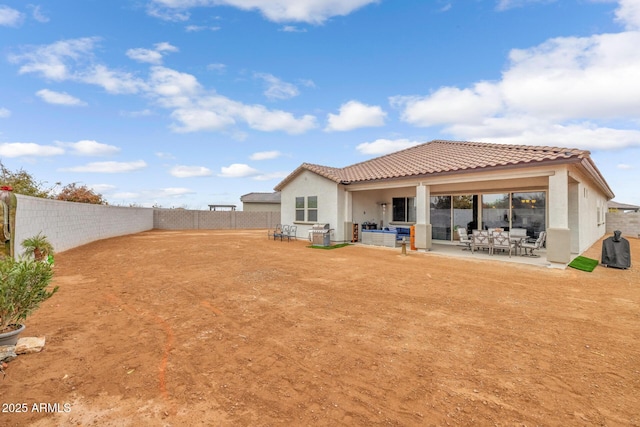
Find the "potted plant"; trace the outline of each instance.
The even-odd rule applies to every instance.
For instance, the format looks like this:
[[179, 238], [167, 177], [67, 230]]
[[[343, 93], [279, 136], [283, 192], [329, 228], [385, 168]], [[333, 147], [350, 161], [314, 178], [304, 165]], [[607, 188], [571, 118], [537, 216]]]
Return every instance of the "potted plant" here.
[[41, 303], [49, 298], [57, 292], [57, 286], [51, 290], [47, 289], [53, 277], [53, 268], [49, 262], [42, 262], [24, 258], [17, 260], [10, 257], [0, 258], [0, 345], [16, 345], [19, 335], [25, 328], [23, 323], [30, 314], [39, 307]]
[[52, 257], [54, 253], [53, 247], [47, 239], [48, 238], [41, 233], [38, 233], [37, 235], [30, 238], [26, 239], [22, 242], [22, 246], [24, 247], [26, 255], [31, 255], [36, 261], [49, 260], [49, 257]]

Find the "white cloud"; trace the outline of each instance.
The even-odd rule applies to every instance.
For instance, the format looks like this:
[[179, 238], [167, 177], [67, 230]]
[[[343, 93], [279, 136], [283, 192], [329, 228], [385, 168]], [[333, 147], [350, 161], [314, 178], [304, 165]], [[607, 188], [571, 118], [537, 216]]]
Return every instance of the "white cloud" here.
[[634, 167], [632, 165], [623, 163], [621, 163], [616, 166], [618, 169], [625, 170], [633, 169]]
[[151, 16], [165, 21], [176, 22], [182, 22], [186, 21], [190, 19], [190, 14], [182, 10], [169, 8], [150, 2], [147, 5], [147, 14]]
[[445, 87], [440, 89], [428, 96], [422, 97], [392, 97], [390, 101], [392, 105], [403, 107], [402, 120], [420, 126], [429, 126], [437, 124], [464, 122], [478, 122], [488, 115], [492, 115], [500, 111], [502, 107], [500, 93], [496, 85], [490, 83], [482, 82], [477, 84], [471, 89], [460, 89], [453, 87]]
[[11, 116], [11, 112], [9, 109], [5, 108], [0, 108], [0, 118], [7, 118]]
[[111, 184], [92, 184], [87, 186], [96, 192], [97, 192], [101, 194], [108, 193], [116, 189], [117, 187]]
[[356, 150], [363, 154], [379, 156], [387, 154], [421, 144], [423, 142], [412, 141], [405, 139], [390, 140], [386, 139], [379, 139], [372, 142], [367, 142], [359, 144], [356, 148]]
[[283, 154], [282, 153], [274, 150], [275, 151], [266, 151], [253, 153], [250, 157], [250, 159], [256, 161], [265, 160], [269, 160], [274, 159], [279, 157]]
[[176, 132], [185, 133], [203, 131], [220, 131], [236, 123], [232, 117], [221, 114], [215, 111], [204, 109], [191, 108], [187, 109], [176, 109], [171, 113], [171, 117], [179, 123], [172, 125], [172, 129]]
[[143, 48], [135, 48], [127, 50], [126, 55], [130, 58], [136, 61], [141, 62], [155, 64], [161, 64], [163, 57], [161, 53], [157, 51]]
[[618, 0], [619, 6], [616, 11], [616, 20], [624, 25], [627, 30], [636, 30], [640, 29], [640, 3], [636, 0]]
[[344, 104], [340, 107], [339, 114], [327, 114], [328, 124], [325, 129], [327, 131], [347, 131], [364, 127], [378, 127], [384, 125], [387, 113], [383, 111], [381, 107], [377, 106], [370, 106], [353, 100]]
[[190, 108], [178, 108], [172, 113], [172, 117], [178, 122], [172, 126], [175, 132], [216, 131], [223, 130], [239, 121], [245, 122], [252, 129], [269, 132], [274, 131], [282, 131], [292, 134], [299, 134], [316, 127], [315, 117], [308, 115], [298, 118], [287, 112], [279, 110], [270, 110], [261, 105], [248, 105], [217, 95], [211, 95], [193, 99], [197, 106]]
[[[602, 149], [640, 146], [640, 133], [636, 125], [640, 112], [640, 81], [637, 77], [640, 73], [640, 31], [627, 31], [619, 33], [594, 35], [589, 37], [558, 37], [527, 49], [515, 49], [510, 52], [508, 65], [499, 81], [477, 83], [468, 88], [445, 87], [425, 96], [399, 96], [390, 98], [391, 105], [402, 108], [401, 119], [416, 126], [441, 126], [443, 132], [455, 138], [519, 144], [552, 145]], [[632, 3], [622, 0], [618, 9], [618, 16], [625, 16], [626, 22], [634, 22], [637, 2]]]
[[164, 54], [168, 52], [177, 52], [179, 49], [167, 42], [163, 42], [155, 44], [155, 49], [135, 48], [127, 50], [126, 55], [130, 58], [138, 62], [154, 64], [158, 65], [162, 63]]
[[100, 173], [123, 173], [135, 171], [143, 169], [147, 167], [147, 163], [142, 160], [129, 162], [117, 162], [113, 161], [101, 162], [93, 162], [86, 165], [68, 168], [59, 169], [65, 172], [77, 172]]
[[61, 147], [69, 147], [74, 155], [86, 156], [106, 156], [115, 154], [120, 152], [120, 148], [115, 146], [101, 143], [94, 140], [81, 140], [77, 142], [57, 142], [56, 144]]
[[15, 142], [13, 143], [0, 143], [0, 156], [10, 158], [31, 156], [40, 157], [45, 157], [65, 154], [64, 150], [59, 147], [41, 145], [33, 143], [27, 143]]
[[71, 65], [78, 61], [83, 61], [92, 56], [93, 49], [99, 38], [91, 37], [83, 38], [59, 41], [49, 45], [26, 48], [24, 52], [20, 54], [14, 54], [9, 56], [9, 61], [13, 63], [19, 63], [23, 64], [19, 69], [20, 74], [31, 73], [38, 74], [47, 79], [60, 81], [72, 78], [73, 74], [70, 68]]
[[165, 19], [178, 20], [189, 16], [183, 10], [194, 7], [213, 6], [230, 6], [245, 10], [258, 10], [269, 20], [276, 22], [298, 21], [314, 24], [321, 24], [331, 17], [338, 16], [345, 16], [362, 7], [380, 0], [153, 0], [153, 4], [149, 11], [150, 15]]
[[42, 89], [35, 93], [42, 99], [42, 100], [50, 104], [69, 106], [87, 106], [86, 102], [83, 101], [64, 92], [59, 92], [53, 91], [46, 89]]
[[189, 25], [184, 28], [188, 32], [196, 32], [208, 30], [211, 31], [218, 31], [222, 28], [219, 26], [205, 26], [193, 25]]
[[175, 177], [180, 178], [196, 177], [211, 176], [213, 171], [205, 167], [199, 166], [189, 166], [179, 165], [174, 167], [170, 170], [170, 174]]
[[467, 125], [463, 124], [451, 126], [446, 130], [460, 139], [508, 144], [529, 145], [547, 145], [593, 149], [614, 149], [640, 145], [640, 130], [618, 129], [602, 126], [589, 122], [562, 124], [529, 116], [524, 117], [487, 118], [483, 123]]
[[162, 52], [177, 52], [180, 50], [175, 46], [174, 46], [167, 42], [159, 42], [154, 45], [157, 51]]
[[[69, 80], [82, 83], [98, 85], [111, 94], [136, 94], [141, 93], [150, 97], [160, 106], [172, 110], [170, 115], [174, 120], [170, 127], [176, 132], [217, 131], [230, 131], [241, 136], [239, 129], [227, 129], [243, 122], [252, 129], [266, 132], [283, 131], [292, 134], [300, 134], [316, 127], [316, 118], [311, 115], [296, 116], [286, 111], [269, 109], [259, 104], [249, 105], [238, 102], [204, 89], [193, 75], [158, 65], [151, 66], [148, 79], [144, 80], [132, 73], [121, 70], [113, 70], [104, 65], [94, 63], [93, 50], [98, 39], [92, 38], [59, 41], [50, 45], [26, 48], [23, 53], [10, 56], [10, 61], [20, 65], [19, 73], [34, 73], [51, 80]], [[275, 86], [269, 93], [276, 97], [291, 96], [293, 93], [286, 83]], [[161, 51], [173, 51], [177, 49], [168, 43], [159, 43], [154, 46]]]
[[230, 166], [221, 168], [221, 172], [218, 176], [222, 177], [231, 178], [241, 178], [253, 176], [258, 175], [259, 171], [245, 164], [231, 164]]
[[4, 5], [0, 5], [0, 26], [14, 27], [18, 27], [22, 23], [24, 16], [21, 12]]
[[42, 11], [40, 6], [36, 5], [29, 5], [29, 8], [32, 9], [32, 15], [35, 20], [41, 23], [46, 23], [50, 21], [49, 17], [46, 16]]
[[133, 111], [122, 111], [121, 110], [120, 115], [124, 117], [134, 118], [143, 117], [148, 117], [153, 115], [154, 113], [149, 109], [143, 109], [145, 110]]
[[103, 87], [108, 93], [115, 94], [135, 94], [147, 88], [145, 82], [130, 73], [116, 70], [111, 70], [103, 65], [97, 65], [88, 68], [76, 76], [76, 79], [85, 83], [94, 84]]
[[267, 88], [264, 93], [266, 97], [272, 100], [281, 99], [289, 99], [299, 95], [299, 89], [293, 84], [285, 82], [270, 74], [262, 73], [255, 73], [255, 77], [262, 79], [267, 84]]
[[261, 105], [245, 105], [237, 103], [237, 114], [253, 129], [269, 132], [274, 131], [283, 131], [290, 134], [301, 134], [317, 126], [315, 116], [305, 115], [300, 118], [296, 118], [293, 114], [279, 110], [269, 110], [265, 107]]
[[156, 152], [155, 154], [158, 158], [165, 159], [175, 159], [175, 157], [173, 154], [164, 152]]
[[130, 73], [117, 70], [111, 70], [103, 64], [93, 64], [94, 58], [93, 51], [99, 39], [95, 37], [82, 38], [58, 41], [49, 45], [33, 46], [24, 48], [22, 53], [9, 55], [9, 61], [16, 64], [20, 64], [19, 73], [24, 74], [30, 73], [38, 75], [48, 80], [61, 81], [67, 80], [98, 85], [102, 87], [108, 92], [114, 94], [133, 94], [145, 89], [145, 82]]
[[175, 70], [159, 66], [152, 67], [149, 82], [149, 91], [153, 94], [159, 97], [164, 106], [177, 106], [188, 105], [193, 97], [199, 94], [202, 90], [201, 86], [193, 75], [186, 73], [179, 72]]
[[497, 10], [502, 11], [515, 8], [524, 6], [531, 3], [548, 3], [556, 0], [498, 0], [496, 7]]
[[214, 63], [207, 65], [207, 69], [213, 71], [215, 71], [219, 73], [224, 73], [226, 70], [227, 65], [220, 63]]
[[305, 28], [299, 28], [295, 26], [289, 25], [285, 25], [279, 29], [279, 31], [286, 32], [293, 32], [302, 33], [307, 32], [307, 29]]

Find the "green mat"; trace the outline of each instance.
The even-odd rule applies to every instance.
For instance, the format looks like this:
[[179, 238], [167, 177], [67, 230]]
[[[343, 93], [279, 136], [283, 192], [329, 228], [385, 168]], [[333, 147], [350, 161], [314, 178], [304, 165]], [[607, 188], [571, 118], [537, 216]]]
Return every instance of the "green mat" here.
[[581, 256], [577, 256], [572, 262], [568, 264], [568, 266], [583, 271], [592, 272], [599, 263], [597, 260]]

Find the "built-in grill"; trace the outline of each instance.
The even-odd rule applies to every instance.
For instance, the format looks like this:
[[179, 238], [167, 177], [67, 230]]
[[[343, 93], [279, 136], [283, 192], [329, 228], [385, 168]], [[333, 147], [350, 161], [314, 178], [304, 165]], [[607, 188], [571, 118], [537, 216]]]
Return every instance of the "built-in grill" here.
[[330, 246], [330, 234], [332, 230], [329, 224], [322, 224], [318, 223], [313, 225], [309, 232], [309, 239], [313, 245], [318, 246]]

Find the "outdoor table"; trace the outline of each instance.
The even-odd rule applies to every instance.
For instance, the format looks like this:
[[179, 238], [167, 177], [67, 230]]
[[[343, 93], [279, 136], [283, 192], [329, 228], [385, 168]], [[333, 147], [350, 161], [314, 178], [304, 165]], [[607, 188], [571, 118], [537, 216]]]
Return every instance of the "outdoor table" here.
[[514, 246], [516, 255], [518, 255], [518, 251], [521, 250], [521, 245], [523, 241], [527, 239], [527, 236], [510, 236], [510, 241], [514, 243]]

